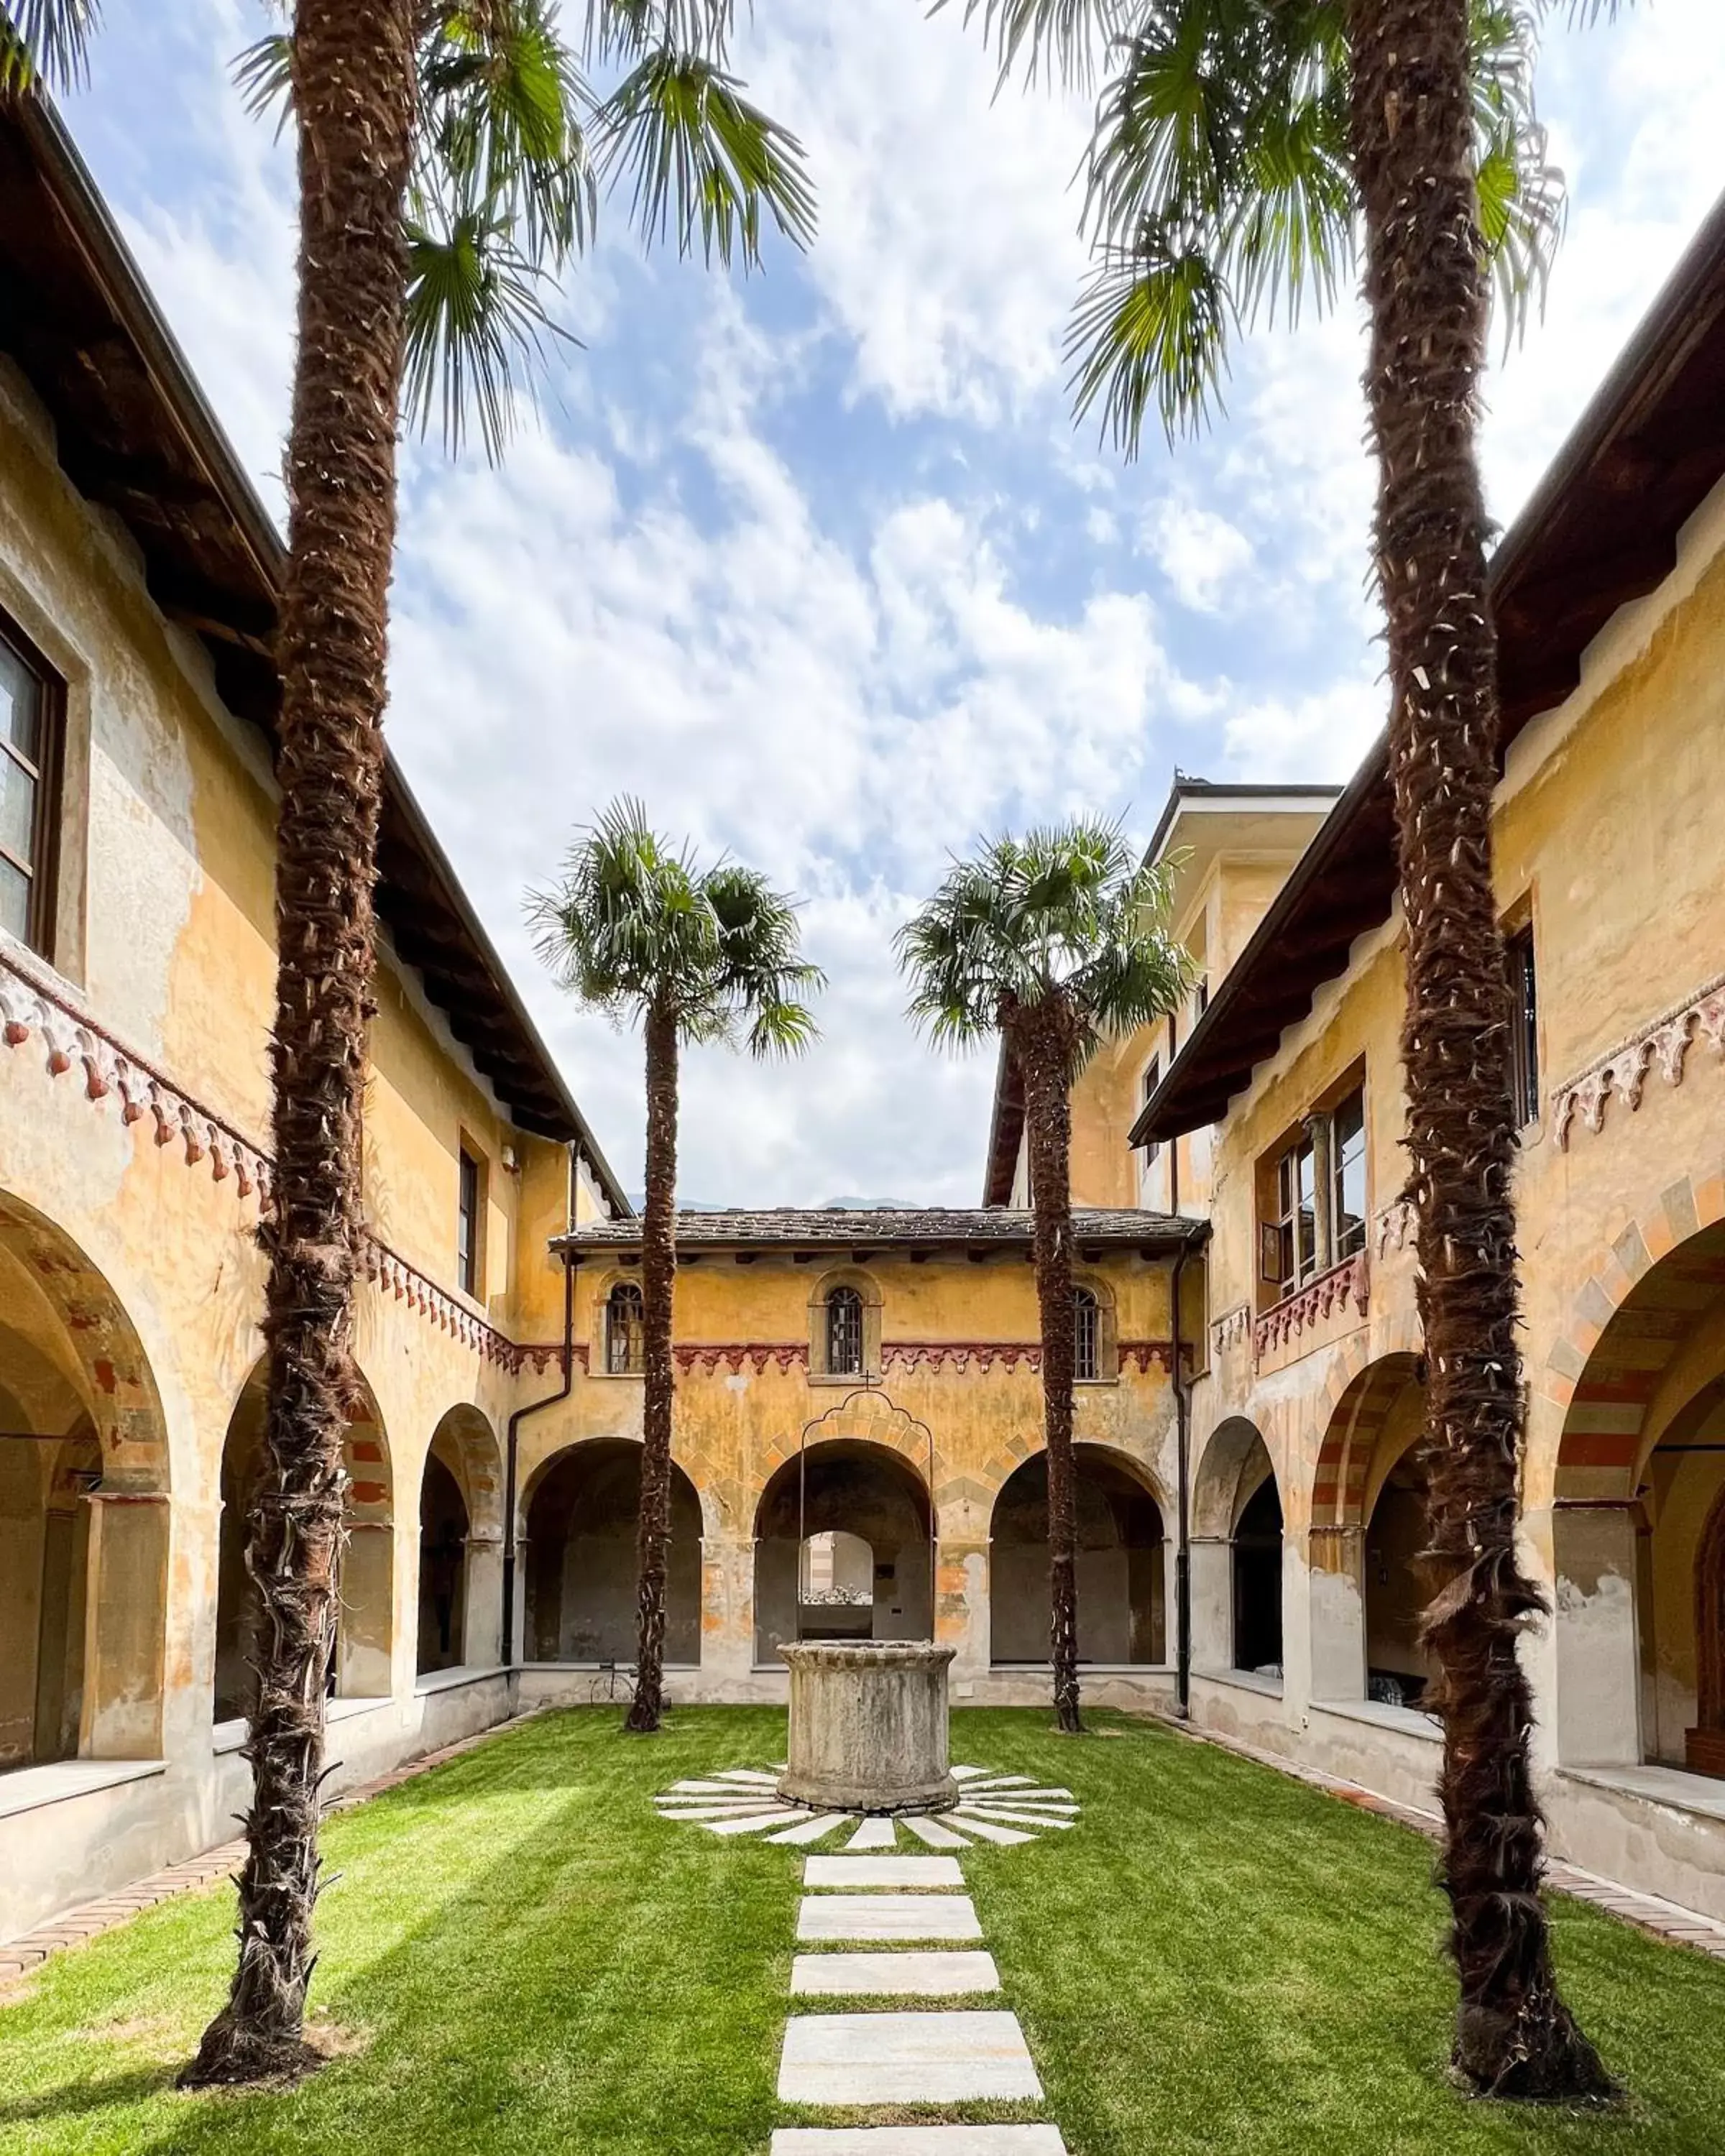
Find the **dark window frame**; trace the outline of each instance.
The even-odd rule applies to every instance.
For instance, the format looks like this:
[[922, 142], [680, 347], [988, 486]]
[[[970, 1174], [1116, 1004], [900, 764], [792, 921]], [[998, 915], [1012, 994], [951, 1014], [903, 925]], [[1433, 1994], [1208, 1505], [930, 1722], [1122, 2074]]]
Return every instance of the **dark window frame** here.
[[483, 1164], [479, 1156], [463, 1142], [458, 1150], [457, 1280], [461, 1291], [475, 1300], [480, 1296], [482, 1282], [482, 1209], [485, 1200], [485, 1178]]
[[[1260, 1219], [1259, 1273], [1262, 1283], [1274, 1291], [1274, 1301], [1284, 1301], [1332, 1268], [1360, 1254], [1366, 1248], [1369, 1195], [1367, 1183], [1365, 1091], [1363, 1075], [1323, 1107], [1314, 1111], [1274, 1156], [1269, 1165], [1268, 1214]], [[1358, 1207], [1348, 1205], [1349, 1170], [1357, 1172]], [[1327, 1174], [1329, 1185], [1320, 1204], [1319, 1180]]]
[[1101, 1375], [1101, 1301], [1094, 1290], [1080, 1283], [1073, 1287], [1074, 1340], [1073, 1369], [1075, 1382], [1092, 1383], [1100, 1381]]
[[825, 1332], [825, 1368], [827, 1375], [861, 1378], [865, 1373], [865, 1301], [860, 1290], [846, 1282], [830, 1288], [824, 1297]]
[[636, 1281], [624, 1280], [615, 1281], [607, 1294], [605, 1307], [605, 1367], [608, 1375], [639, 1376], [644, 1373], [644, 1299], [642, 1286]]
[[1506, 937], [1506, 957], [1511, 1001], [1511, 1089], [1514, 1116], [1518, 1132], [1539, 1123], [1542, 1110], [1539, 1063], [1538, 974], [1532, 924], [1530, 921]]
[[[1150, 1059], [1141, 1076], [1140, 1109], [1147, 1106], [1161, 1081], [1162, 1057], [1159, 1052]], [[1144, 1166], [1147, 1169], [1154, 1164], [1161, 1152], [1161, 1141], [1153, 1138], [1147, 1141], [1142, 1149]]]
[[21, 861], [8, 850], [0, 849], [6, 860], [29, 880], [30, 891], [24, 939], [27, 947], [52, 963], [55, 936], [62, 809], [66, 698], [65, 681], [8, 615], [0, 609], [0, 642], [37, 685], [39, 738], [35, 759], [0, 737], [0, 752], [27, 775], [35, 788], [28, 861]]

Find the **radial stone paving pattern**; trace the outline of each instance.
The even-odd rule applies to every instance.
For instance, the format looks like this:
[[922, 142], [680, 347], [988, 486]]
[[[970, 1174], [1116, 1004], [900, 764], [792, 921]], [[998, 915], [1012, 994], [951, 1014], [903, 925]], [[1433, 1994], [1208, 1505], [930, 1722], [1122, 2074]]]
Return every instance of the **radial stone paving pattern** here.
[[661, 1818], [702, 1828], [721, 1839], [764, 1837], [773, 1842], [805, 1847], [828, 1841], [860, 1855], [911, 1848], [957, 1851], [978, 1844], [1015, 1847], [1071, 1826], [1078, 1813], [1077, 1801], [1070, 1789], [1040, 1785], [1029, 1775], [994, 1774], [984, 1767], [967, 1764], [952, 1769], [960, 1793], [956, 1808], [937, 1816], [865, 1817], [854, 1812], [820, 1813], [779, 1796], [777, 1784], [783, 1767], [726, 1769], [678, 1781], [655, 1800]]
[[[857, 2123], [839, 2127], [784, 2126], [773, 2133], [770, 2156], [1068, 2156], [1060, 2130], [1052, 2123], [978, 2125], [956, 2121], [911, 2126], [871, 2123], [868, 2114], [932, 2111], [978, 2102], [1037, 2102], [1042, 2085], [1015, 2013], [981, 2002], [1002, 1996], [1002, 1978], [992, 1955], [981, 1948], [982, 1928], [958, 1860], [978, 1845], [1013, 1850], [1072, 1829], [1081, 1808], [1072, 1790], [970, 1764], [953, 1768], [959, 1802], [946, 1813], [892, 1817], [818, 1811], [778, 1795], [778, 1768], [726, 1769], [678, 1782], [655, 1799], [660, 1815], [727, 1840], [751, 1840], [819, 1852], [804, 1855], [797, 1941], [791, 1990], [798, 2006], [786, 2026], [777, 2089], [781, 2102], [860, 2112]], [[803, 2002], [870, 2002], [870, 2011], [819, 2011]]]

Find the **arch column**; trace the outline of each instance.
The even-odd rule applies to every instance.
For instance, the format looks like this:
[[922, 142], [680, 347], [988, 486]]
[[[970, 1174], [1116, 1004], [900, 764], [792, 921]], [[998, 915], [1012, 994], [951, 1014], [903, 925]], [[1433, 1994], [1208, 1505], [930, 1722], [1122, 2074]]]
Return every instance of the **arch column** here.
[[990, 1666], [992, 1622], [989, 1579], [989, 1540], [970, 1532], [941, 1535], [936, 1545], [936, 1596], [933, 1624], [933, 1640], [956, 1650], [950, 1671], [951, 1678], [968, 1682], [987, 1673]]
[[393, 1696], [393, 1522], [369, 1520], [348, 1522], [348, 1542], [342, 1558], [341, 1576], [341, 1611], [337, 1644], [337, 1696], [349, 1697], [380, 1698]]
[[87, 1524], [87, 1563], [84, 1626], [84, 1686], [80, 1726], [79, 1754], [90, 1758], [153, 1758], [162, 1757], [163, 1704], [161, 1654], [166, 1628], [171, 1509], [166, 1493], [95, 1491], [82, 1498]]
[[471, 1527], [465, 1540], [465, 1602], [461, 1659], [465, 1667], [490, 1669], [497, 1666], [501, 1650], [502, 1533], [499, 1527]]
[[701, 1535], [701, 1625], [703, 1684], [747, 1686], [754, 1667], [755, 1640], [754, 1594], [756, 1549], [754, 1537], [733, 1532], [721, 1533], [707, 1529]]
[[1199, 1671], [1226, 1671], [1232, 1666], [1234, 1653], [1232, 1542], [1229, 1537], [1194, 1534], [1189, 1540], [1192, 1649], [1193, 1666]]
[[1365, 1693], [1366, 1653], [1363, 1532], [1358, 1525], [1316, 1525], [1309, 1530], [1307, 1588], [1308, 1600], [1309, 1698], [1317, 1702], [1358, 1700]]
[[1552, 1517], [1555, 1594], [1555, 1643], [1558, 1757], [1575, 1764], [1636, 1763], [1641, 1759], [1640, 1638], [1636, 1609], [1640, 1511], [1633, 1498], [1557, 1498]]

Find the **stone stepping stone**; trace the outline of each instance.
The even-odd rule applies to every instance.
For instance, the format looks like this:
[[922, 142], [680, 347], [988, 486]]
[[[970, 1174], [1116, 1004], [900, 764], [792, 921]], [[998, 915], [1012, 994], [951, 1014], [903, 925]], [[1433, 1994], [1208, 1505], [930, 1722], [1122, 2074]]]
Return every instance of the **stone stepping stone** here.
[[752, 1811], [757, 1813], [777, 1800], [762, 1794], [725, 1799], [694, 1798], [675, 1801], [660, 1799], [658, 1808], [660, 1817], [683, 1819], [721, 1816]]
[[735, 1780], [701, 1779], [683, 1779], [675, 1784], [656, 1800], [663, 1802], [676, 1795], [720, 1795], [733, 1797], [738, 1794], [738, 1786]]
[[1040, 1829], [1069, 1830], [1076, 1825], [1076, 1820], [1069, 1816], [999, 1805], [984, 1806], [979, 1803], [973, 1808], [966, 1808], [962, 1815], [970, 1820], [983, 1817], [1006, 1824], [1034, 1826]]
[[867, 1894], [826, 1894], [803, 1897], [798, 1907], [797, 1936], [799, 1942], [879, 1942], [934, 1940], [971, 1942], [981, 1939], [981, 1928], [973, 1902], [968, 1896], [878, 1893]]
[[726, 1836], [765, 1831], [783, 1825], [787, 1816], [786, 1811], [781, 1809], [759, 1815], [709, 1820], [701, 1822], [710, 1833]]
[[880, 1953], [829, 1953], [796, 1956], [793, 1963], [792, 1992], [796, 1996], [857, 1997], [896, 1995], [927, 1998], [957, 1996], [999, 1991], [1000, 1985], [998, 1967], [988, 1953], [902, 1950]]
[[1000, 1845], [1014, 1845], [1033, 1841], [1035, 1837], [1014, 1827], [1005, 1825], [983, 1816], [978, 1816], [965, 1809], [951, 1816], [969, 1834], [981, 1840]]
[[889, 1818], [871, 1817], [864, 1819], [846, 1846], [849, 1851], [891, 1850], [897, 1846], [894, 1822]]
[[950, 1771], [954, 1779], [962, 1783], [988, 1777], [988, 1769], [974, 1765], [956, 1765], [950, 1768]]
[[949, 1856], [854, 1856], [847, 1854], [811, 1857], [804, 1861], [803, 1885], [808, 1887], [850, 1888], [962, 1888], [964, 1881], [957, 1861]]
[[1004, 1774], [980, 1775], [972, 1773], [960, 1777], [954, 1769], [955, 1779], [962, 1779], [967, 1785], [966, 1794], [973, 1794], [981, 1790], [1012, 1788], [1032, 1789], [1037, 1786], [1034, 1777], [1020, 1774]]
[[955, 1832], [940, 1820], [920, 1815], [910, 1815], [901, 1822], [915, 1836], [928, 1846], [939, 1850], [964, 1849], [970, 1846], [963, 1835]]
[[956, 2125], [828, 2128], [782, 2128], [774, 2133], [770, 2156], [1067, 2156], [1066, 2147], [1057, 2127], [1040, 2124], [999, 2126]]
[[839, 1814], [826, 1815], [803, 1820], [782, 1831], [770, 1835], [768, 1838], [771, 1843], [801, 1845], [818, 1841], [840, 1826], [850, 1823], [851, 1815]]
[[891, 2106], [1033, 2099], [1042, 2097], [1041, 2087], [1017, 2016], [1001, 2010], [799, 2015], [788, 2022], [777, 2092], [781, 2102], [829, 2106]]
[[766, 1772], [757, 1769], [731, 1769], [719, 1771], [716, 1778], [723, 1783], [776, 1786], [778, 1776], [777, 1772]]

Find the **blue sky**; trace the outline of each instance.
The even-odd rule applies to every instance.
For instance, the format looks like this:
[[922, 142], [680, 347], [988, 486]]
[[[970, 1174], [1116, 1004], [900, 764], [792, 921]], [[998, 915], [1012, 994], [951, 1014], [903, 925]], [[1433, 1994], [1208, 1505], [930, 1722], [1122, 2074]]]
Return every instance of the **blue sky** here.
[[[408, 454], [394, 612], [391, 732], [398, 753], [620, 1173], [639, 1180], [639, 1045], [566, 1006], [533, 958], [521, 901], [592, 809], [622, 790], [642, 794], [661, 827], [756, 864], [803, 898], [809, 948], [832, 977], [818, 1050], [790, 1071], [701, 1051], [685, 1072], [683, 1190], [705, 1201], [816, 1204], [844, 1192], [973, 1204], [979, 1191], [992, 1064], [937, 1059], [904, 1026], [891, 932], [975, 834], [1085, 808], [1152, 825], [1175, 766], [1214, 778], [1343, 778], [1381, 721], [1378, 660], [1364, 587], [1370, 480], [1362, 452], [1356, 318], [1260, 337], [1240, 354], [1224, 417], [1205, 439], [1126, 468], [1069, 422], [1060, 339], [1084, 263], [1070, 182], [1087, 129], [1083, 105], [1046, 95], [992, 97], [993, 74], [975, 39], [909, 0], [759, 0], [735, 60], [760, 99], [804, 138], [821, 194], [821, 234], [806, 260], [779, 244], [747, 282], [632, 252], [619, 213], [569, 280], [562, 317], [578, 334], [500, 473], [420, 447]], [[109, 0], [91, 86], [68, 106], [78, 137], [242, 457], [273, 506], [291, 355], [292, 178], [287, 151], [242, 112], [225, 67], [266, 19], [249, 0]], [[1715, 0], [1645, 0], [1632, 18], [1584, 35], [1554, 30], [1541, 63], [1542, 104], [1573, 193], [1568, 230], [1544, 317], [1493, 378], [1486, 449], [1493, 512], [1511, 518], [1722, 184], [1725, 56]]]

